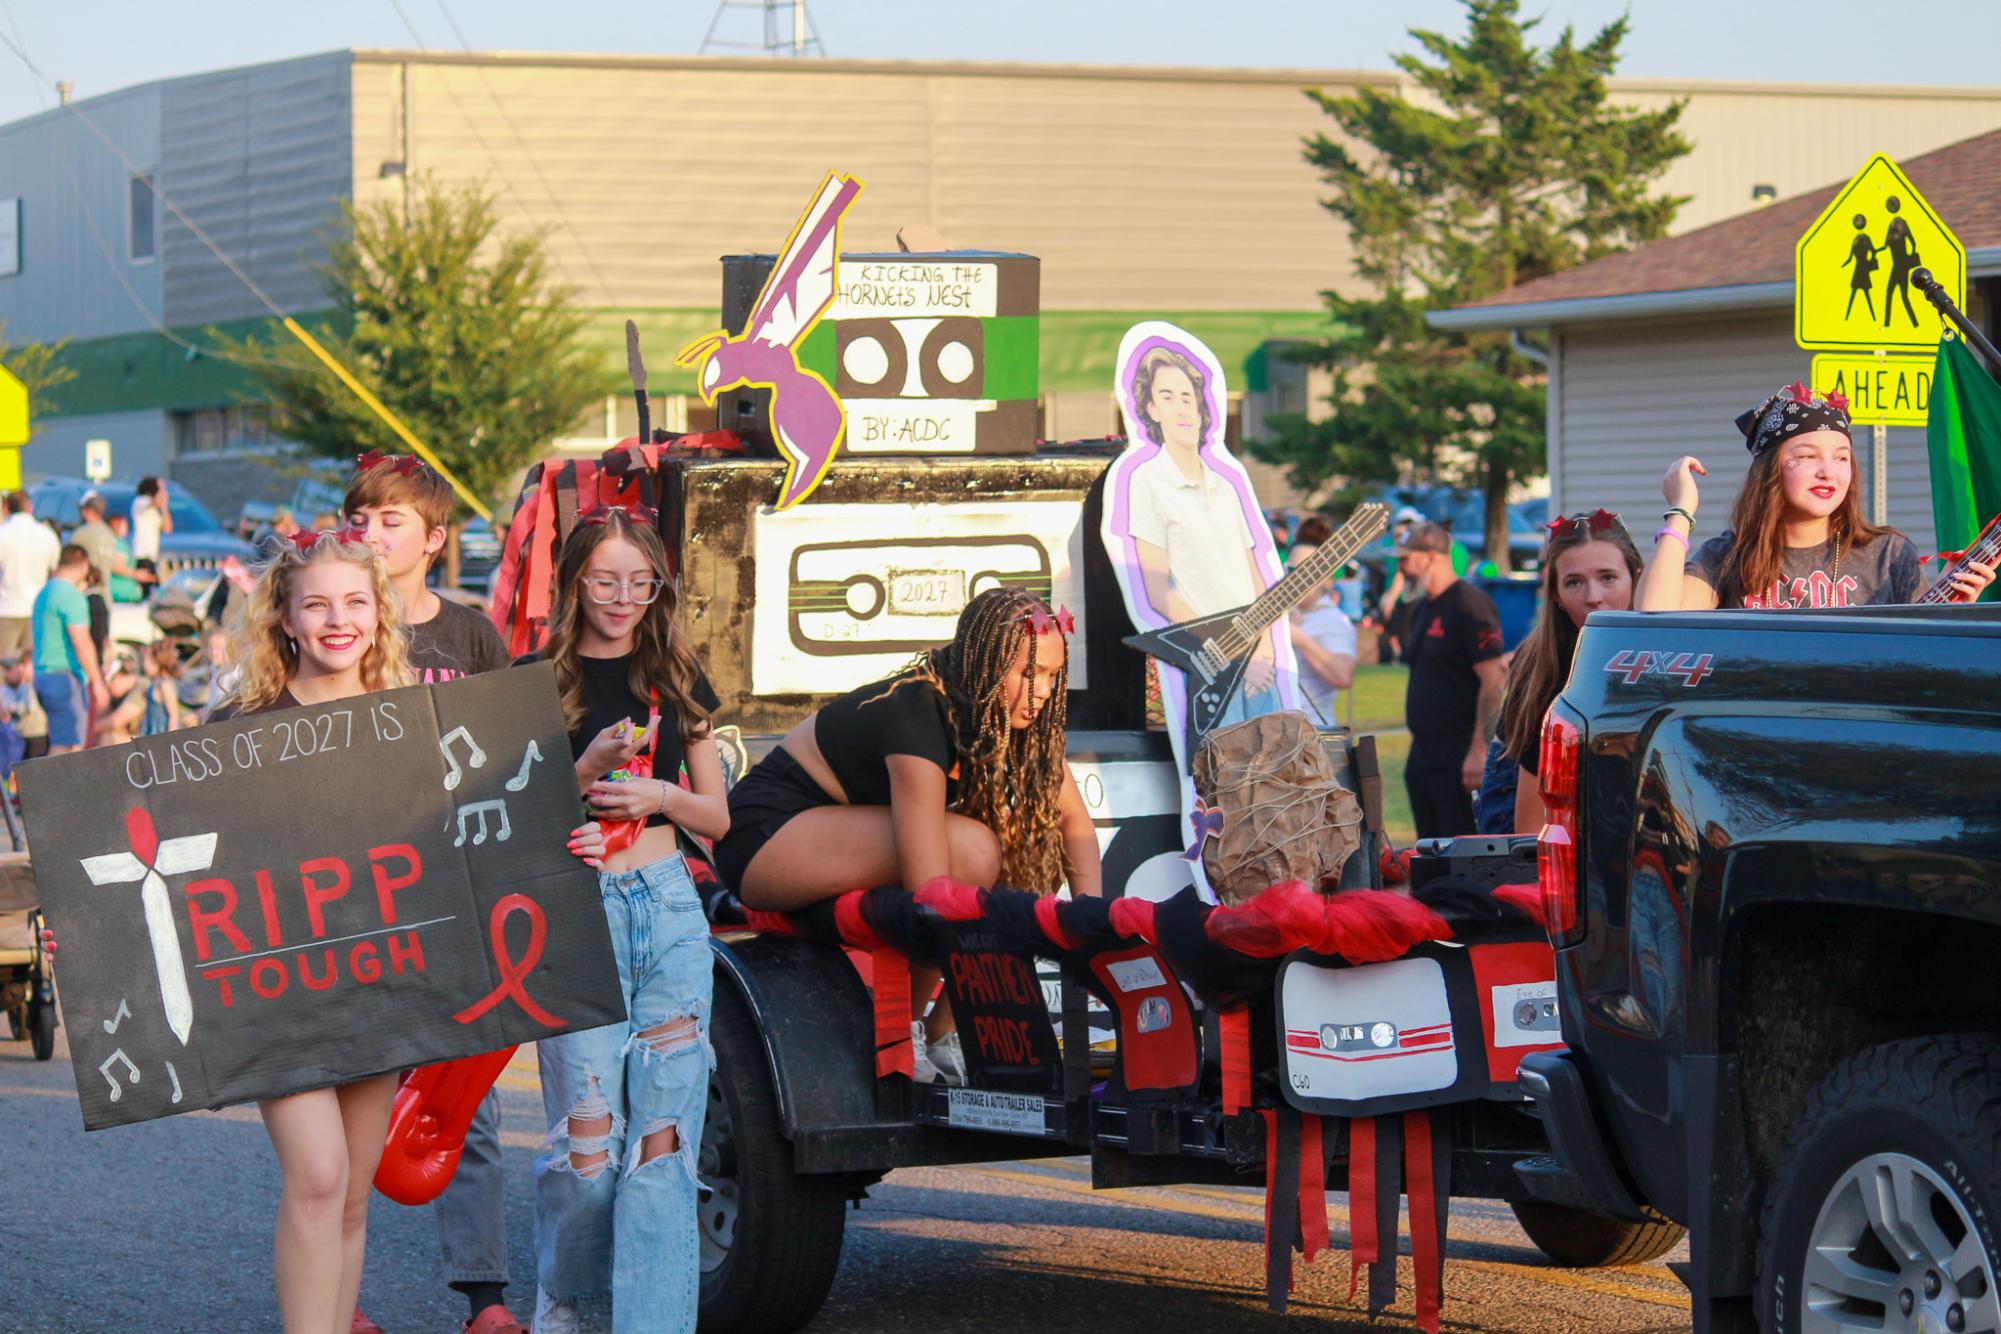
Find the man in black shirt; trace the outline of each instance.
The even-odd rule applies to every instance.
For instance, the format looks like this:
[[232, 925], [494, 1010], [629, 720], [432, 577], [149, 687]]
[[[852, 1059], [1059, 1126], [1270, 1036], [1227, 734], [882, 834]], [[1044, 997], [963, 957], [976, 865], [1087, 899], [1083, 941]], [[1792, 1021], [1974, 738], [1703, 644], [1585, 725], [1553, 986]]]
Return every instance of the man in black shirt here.
[[1419, 839], [1474, 833], [1476, 827], [1470, 796], [1478, 788], [1484, 770], [1486, 743], [1498, 716], [1505, 677], [1502, 633], [1497, 611], [1489, 596], [1453, 573], [1450, 536], [1434, 522], [1415, 525], [1397, 551], [1401, 572], [1425, 592], [1413, 613], [1403, 647], [1403, 661], [1410, 667], [1405, 706], [1412, 743], [1404, 775]]

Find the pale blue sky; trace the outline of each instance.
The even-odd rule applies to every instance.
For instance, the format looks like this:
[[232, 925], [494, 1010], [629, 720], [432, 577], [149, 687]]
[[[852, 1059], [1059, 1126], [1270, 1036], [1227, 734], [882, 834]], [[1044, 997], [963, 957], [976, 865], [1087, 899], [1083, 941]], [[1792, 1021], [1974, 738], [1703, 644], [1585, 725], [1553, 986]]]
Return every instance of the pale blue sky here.
[[[1384, 69], [1412, 26], [1454, 27], [1461, 11], [1454, 0], [1028, 0], [813, 0], [809, 7], [831, 56]], [[1993, 84], [2001, 40], [2001, 0], [1583, 0], [1528, 0], [1523, 10], [1589, 31], [1628, 8], [1634, 19], [1622, 73], [1678, 78], [1973, 85]], [[51, 79], [73, 79], [81, 97], [159, 78], [351, 46], [408, 47], [414, 44], [396, 9], [399, 2], [427, 46], [458, 47], [438, 0], [181, 0], [0, 0], [0, 30], [17, 37]], [[673, 54], [694, 52], [717, 9], [712, 0], [444, 0], [475, 49]], [[43, 106], [24, 68], [0, 48], [0, 123]], [[761, 26], [757, 13], [737, 8], [727, 18], [730, 32], [750, 37]]]

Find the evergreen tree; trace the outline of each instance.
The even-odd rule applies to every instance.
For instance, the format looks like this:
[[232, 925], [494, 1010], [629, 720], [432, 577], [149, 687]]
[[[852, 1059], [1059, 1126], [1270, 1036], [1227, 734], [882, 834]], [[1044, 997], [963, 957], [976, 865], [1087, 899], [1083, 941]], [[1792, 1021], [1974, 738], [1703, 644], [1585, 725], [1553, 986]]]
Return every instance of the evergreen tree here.
[[[489, 194], [477, 187], [446, 188], [428, 177], [415, 181], [409, 203], [347, 204], [321, 274], [334, 314], [314, 335], [476, 494], [492, 502], [551, 439], [566, 432], [612, 387], [602, 357], [583, 339], [585, 316], [571, 305], [573, 292], [552, 282], [540, 235], [502, 232]], [[288, 334], [276, 330], [265, 343], [249, 342], [245, 351], [274, 363], [257, 371], [274, 431], [323, 454], [349, 460], [370, 449], [407, 454], [408, 448], [385, 424]]]
[[1520, 19], [1518, 0], [1465, 0], [1468, 22], [1463, 37], [1413, 29], [1421, 53], [1396, 57], [1413, 93], [1364, 87], [1348, 97], [1309, 92], [1344, 135], [1308, 139], [1305, 154], [1334, 189], [1323, 205], [1348, 225], [1363, 296], [1325, 295], [1337, 332], [1324, 345], [1295, 355], [1333, 371], [1332, 418], [1314, 423], [1299, 415], [1274, 419], [1275, 439], [1252, 444], [1255, 455], [1288, 466], [1295, 485], [1308, 489], [1335, 478], [1356, 484], [1434, 477], [1485, 491], [1487, 555], [1507, 568], [1506, 494], [1512, 480], [1546, 468], [1543, 379], [1539, 365], [1512, 349], [1507, 333], [1451, 333], [1427, 327], [1426, 312], [1455, 307], [1665, 233], [1682, 199], [1652, 195], [1652, 184], [1689, 146], [1675, 128], [1684, 103], [1649, 112], [1609, 105], [1605, 86], [1629, 26], [1621, 17], [1580, 47], [1568, 27], [1547, 50], [1530, 44], [1537, 21]]

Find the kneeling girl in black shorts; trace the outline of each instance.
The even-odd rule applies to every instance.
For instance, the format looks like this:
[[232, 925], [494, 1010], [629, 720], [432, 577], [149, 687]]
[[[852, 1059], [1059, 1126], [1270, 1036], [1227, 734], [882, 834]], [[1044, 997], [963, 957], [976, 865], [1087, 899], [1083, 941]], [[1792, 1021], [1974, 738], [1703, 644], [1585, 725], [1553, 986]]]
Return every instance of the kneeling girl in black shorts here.
[[[914, 892], [938, 875], [981, 886], [1000, 882], [1047, 895], [1067, 881], [1073, 896], [1101, 892], [1097, 836], [1066, 762], [1067, 643], [1060, 617], [1023, 589], [1001, 588], [982, 593], [966, 605], [951, 644], [923, 653], [905, 672], [842, 696], [800, 723], [731, 791], [729, 832], [715, 847], [718, 868], [748, 906], [788, 911], [856, 889], [897, 883]], [[925, 1024], [934, 1064], [949, 1075], [956, 1039], [949, 1010], [941, 1004]], [[935, 984], [936, 971], [913, 970], [913, 1013], [919, 1013]]]

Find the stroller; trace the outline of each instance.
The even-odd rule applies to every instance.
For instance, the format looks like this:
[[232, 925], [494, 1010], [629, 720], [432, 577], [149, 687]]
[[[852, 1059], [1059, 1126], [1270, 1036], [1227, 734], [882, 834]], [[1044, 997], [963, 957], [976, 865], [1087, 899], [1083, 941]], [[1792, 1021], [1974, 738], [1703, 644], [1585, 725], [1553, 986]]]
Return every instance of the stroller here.
[[54, 1053], [57, 1018], [52, 963], [40, 944], [43, 921], [33, 871], [26, 852], [0, 853], [0, 1012], [10, 1016], [15, 1038], [29, 1040], [35, 1060], [48, 1061]]

